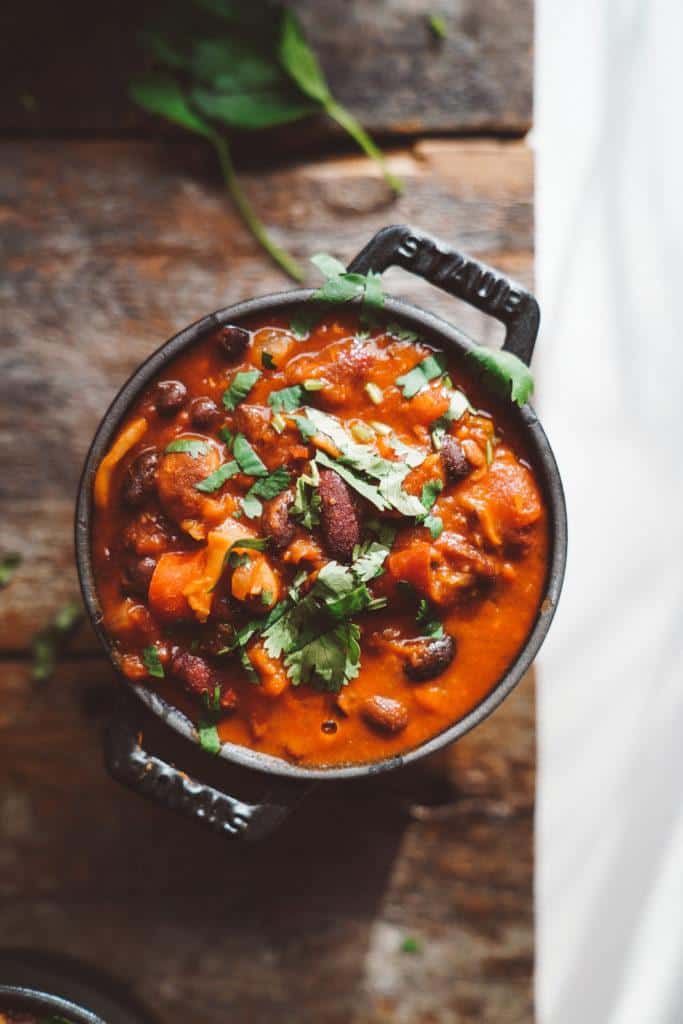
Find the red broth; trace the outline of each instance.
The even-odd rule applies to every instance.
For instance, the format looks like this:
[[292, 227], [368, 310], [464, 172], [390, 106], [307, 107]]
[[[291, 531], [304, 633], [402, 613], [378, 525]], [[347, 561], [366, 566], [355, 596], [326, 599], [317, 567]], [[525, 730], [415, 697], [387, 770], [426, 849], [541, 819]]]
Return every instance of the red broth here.
[[537, 615], [548, 568], [548, 517], [541, 489], [507, 402], [482, 387], [475, 367], [460, 355], [441, 356], [419, 340], [396, 337], [382, 328], [363, 333], [355, 314], [328, 315], [300, 341], [282, 317], [216, 331], [174, 360], [131, 409], [96, 476], [93, 543], [94, 575], [107, 629], [124, 675], [153, 684], [170, 700], [202, 723], [201, 740], [210, 750], [226, 740], [307, 766], [336, 766], [370, 762], [410, 750], [466, 715], [492, 690], [524, 644]]

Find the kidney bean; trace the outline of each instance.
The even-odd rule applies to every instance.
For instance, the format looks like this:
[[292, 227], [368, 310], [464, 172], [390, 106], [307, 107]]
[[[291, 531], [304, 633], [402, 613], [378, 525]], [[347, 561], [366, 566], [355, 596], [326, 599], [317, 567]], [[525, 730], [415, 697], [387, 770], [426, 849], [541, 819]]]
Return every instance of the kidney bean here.
[[360, 517], [358, 507], [351, 490], [335, 471], [323, 468], [320, 472], [319, 492], [321, 503], [321, 526], [326, 548], [331, 557], [342, 562], [350, 562], [355, 545], [360, 542]]
[[440, 451], [441, 459], [449, 481], [454, 482], [461, 480], [469, 474], [472, 467], [462, 446], [456, 437], [446, 436], [443, 440]]
[[263, 531], [270, 535], [270, 545], [272, 550], [280, 551], [287, 547], [293, 538], [296, 528], [294, 523], [289, 516], [289, 512], [294, 500], [294, 496], [291, 491], [285, 491], [266, 503], [262, 519]]
[[405, 658], [404, 667], [404, 673], [410, 679], [417, 682], [429, 680], [443, 673], [453, 660], [456, 650], [456, 644], [454, 639], [449, 633], [441, 637], [420, 637], [400, 642], [400, 648]]
[[175, 414], [182, 408], [186, 401], [188, 392], [186, 387], [182, 382], [175, 380], [159, 381], [153, 390], [152, 397], [158, 413], [164, 416], [170, 416]]
[[132, 462], [127, 472], [122, 489], [122, 498], [125, 503], [134, 507], [139, 506], [144, 500], [145, 496], [152, 492], [156, 485], [160, 454], [154, 449], [143, 452]]
[[214, 401], [209, 396], [200, 396], [193, 399], [190, 405], [190, 418], [194, 426], [200, 429], [209, 429], [215, 422], [220, 414], [220, 410]]
[[243, 354], [246, 349], [250, 339], [250, 335], [248, 331], [240, 327], [233, 325], [225, 325], [218, 333], [219, 346], [224, 354], [231, 360], [235, 360]]
[[373, 696], [365, 700], [361, 706], [360, 712], [365, 721], [373, 727], [383, 732], [394, 733], [402, 731], [408, 725], [408, 710], [402, 702], [390, 698], [379, 696]]
[[220, 691], [219, 703], [221, 708], [225, 710], [231, 710], [237, 706], [238, 700], [236, 692], [231, 688], [225, 686], [219, 672], [211, 667], [203, 658], [184, 651], [177, 651], [173, 656], [170, 667], [171, 674], [180, 681], [188, 692], [200, 696], [207, 694], [209, 699], [213, 701], [214, 694], [217, 686]]

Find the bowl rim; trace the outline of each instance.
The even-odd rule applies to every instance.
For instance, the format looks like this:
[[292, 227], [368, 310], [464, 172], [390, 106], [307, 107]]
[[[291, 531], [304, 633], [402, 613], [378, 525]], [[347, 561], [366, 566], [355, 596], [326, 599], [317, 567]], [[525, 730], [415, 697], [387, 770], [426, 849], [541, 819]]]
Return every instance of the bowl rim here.
[[51, 1014], [58, 1014], [69, 1020], [69, 1024], [106, 1024], [100, 1016], [67, 998], [25, 985], [15, 985], [0, 983], [0, 1010], [7, 1009], [13, 1011], [18, 1010], [43, 1014], [47, 1012]]
[[[528, 404], [512, 408], [532, 446], [535, 468], [540, 477], [549, 514], [551, 548], [545, 587], [534, 623], [520, 652], [488, 694], [467, 714], [411, 750], [378, 761], [330, 767], [306, 767], [232, 743], [223, 743], [219, 754], [224, 760], [262, 773], [307, 781], [359, 778], [401, 768], [457, 740], [487, 718], [515, 688], [535, 658], [552, 622], [562, 587], [567, 557], [567, 519], [564, 492], [554, 453], [533, 408]], [[76, 564], [84, 603], [94, 630], [111, 663], [133, 692], [156, 715], [188, 741], [198, 744], [196, 727], [187, 716], [150, 687], [127, 679], [118, 666], [111, 643], [103, 627], [91, 558], [92, 493], [95, 471], [132, 403], [168, 363], [207, 334], [228, 323], [237, 323], [253, 316], [268, 313], [276, 315], [311, 298], [314, 289], [295, 289], [248, 299], [220, 309], [186, 326], [149, 355], [134, 371], [119, 390], [101, 420], [88, 450], [78, 488], [75, 525]], [[418, 330], [428, 343], [463, 353], [476, 345], [462, 330], [440, 317], [402, 299], [385, 295], [382, 313]]]

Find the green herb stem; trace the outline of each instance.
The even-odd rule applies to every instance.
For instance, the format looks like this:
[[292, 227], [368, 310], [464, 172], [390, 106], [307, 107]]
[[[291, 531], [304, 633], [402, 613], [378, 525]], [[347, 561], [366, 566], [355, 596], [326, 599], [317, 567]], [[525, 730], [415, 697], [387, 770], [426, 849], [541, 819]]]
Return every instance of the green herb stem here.
[[227, 189], [244, 222], [254, 237], [275, 261], [294, 281], [303, 282], [305, 275], [302, 267], [295, 259], [272, 240], [265, 227], [255, 213], [241, 186], [237, 177], [228, 143], [218, 132], [210, 131], [209, 138], [216, 150]]
[[324, 102], [324, 108], [327, 114], [334, 120], [354, 139], [365, 154], [376, 162], [381, 169], [385, 179], [393, 191], [397, 194], [402, 194], [404, 187], [403, 182], [391, 172], [383, 154], [362, 126], [350, 112], [330, 96]]

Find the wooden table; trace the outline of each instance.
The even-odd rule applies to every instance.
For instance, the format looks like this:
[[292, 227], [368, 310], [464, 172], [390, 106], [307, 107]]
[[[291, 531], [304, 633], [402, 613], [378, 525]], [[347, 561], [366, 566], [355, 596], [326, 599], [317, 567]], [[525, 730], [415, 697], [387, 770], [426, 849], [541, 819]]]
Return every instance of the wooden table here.
[[[63, 951], [102, 967], [130, 984], [167, 1024], [282, 1021], [303, 1024], [529, 1023], [532, 1019], [532, 913], [534, 770], [533, 683], [528, 679], [482, 728], [421, 769], [369, 785], [320, 786], [273, 839], [257, 847], [233, 845], [138, 799], [109, 780], [101, 767], [100, 734], [120, 685], [84, 627], [52, 680], [42, 686], [30, 681], [29, 640], [76, 591], [71, 535], [73, 503], [80, 467], [95, 426], [116, 390], [143, 357], [180, 327], [213, 308], [288, 285], [243, 230], [222, 193], [211, 154], [129, 111], [116, 88], [130, 58], [122, 35], [115, 70], [109, 48], [60, 46], [57, 22], [21, 51], [10, 59], [10, 95], [34, 94], [36, 106], [7, 103], [0, 113], [1, 150], [0, 201], [4, 312], [0, 353], [1, 549], [22, 551], [24, 563], [0, 603], [0, 945]], [[406, 181], [405, 195], [395, 201], [372, 167], [321, 124], [268, 144], [269, 160], [250, 142], [244, 181], [254, 203], [277, 238], [303, 259], [322, 247], [347, 260], [381, 225], [407, 220], [532, 283], [532, 160], [522, 136], [530, 121], [531, 3], [467, 0], [449, 15], [449, 38], [438, 48], [425, 28], [424, 15], [440, 6], [413, 0], [379, 3], [310, 1], [299, 5], [339, 94], [388, 142], [392, 166]], [[455, 319], [479, 338], [495, 339], [492, 325], [423, 283], [391, 270], [386, 287]], [[87, 37], [102, 42], [107, 30], [123, 33], [120, 5], [104, 8]], [[404, 938], [417, 939], [418, 953], [401, 952]]]

